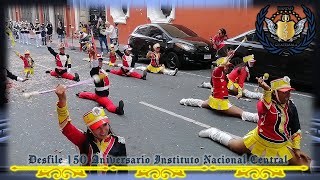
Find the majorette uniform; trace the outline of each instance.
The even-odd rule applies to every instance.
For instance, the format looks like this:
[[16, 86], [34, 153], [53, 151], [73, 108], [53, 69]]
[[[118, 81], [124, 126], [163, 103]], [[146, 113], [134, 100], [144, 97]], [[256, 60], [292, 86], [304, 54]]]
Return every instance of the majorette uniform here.
[[109, 66], [114, 66], [114, 62], [115, 63], [117, 58], [116, 57], [116, 52], [113, 44], [110, 44], [110, 48], [109, 57], [110, 58], [109, 61]]
[[[100, 75], [98, 76], [103, 78], [101, 79], [104, 79], [97, 83], [95, 81], [95, 93], [89, 92], [82, 92], [77, 94], [78, 97], [80, 98], [93, 100], [95, 101], [104, 107], [110, 112], [122, 115], [124, 114], [123, 107], [123, 101], [120, 101], [119, 103], [119, 107], [116, 107], [113, 103], [108, 97], [109, 93], [109, 79], [106, 73], [99, 67], [93, 67], [91, 71], [90, 70], [90, 75], [93, 76], [97, 74]], [[92, 60], [95, 61], [99, 61], [97, 60]]]
[[[121, 58], [122, 56], [122, 65], [117, 65], [120, 66], [120, 69], [116, 70], [110, 70], [110, 73], [118, 75], [125, 75], [136, 78], [141, 79], [146, 79], [146, 71], [144, 71], [143, 75], [142, 75], [138, 73], [133, 71], [135, 69], [131, 67], [132, 59], [133, 58], [129, 55], [126, 55], [122, 53], [118, 50], [116, 52]], [[128, 50], [131, 50], [132, 49], [129, 47], [127, 47], [131, 49]]]
[[20, 55], [16, 50], [16, 55], [19, 56], [22, 61], [23, 61], [24, 65], [24, 72], [26, 77], [30, 76], [28, 75], [30, 74], [34, 74], [34, 60], [31, 58], [30, 53], [27, 49], [24, 54], [27, 55], [25, 54], [29, 54], [29, 57], [28, 58], [25, 56]]
[[[126, 158], [126, 153], [125, 138], [121, 137], [111, 134], [104, 139], [100, 142], [96, 140], [92, 134], [89, 129], [96, 129], [105, 123], [109, 123], [109, 120], [102, 108], [95, 107], [92, 111], [87, 112], [83, 117], [84, 121], [88, 128], [87, 132], [83, 132], [77, 128], [72, 124], [70, 119], [67, 105], [63, 107], [59, 107], [57, 104], [57, 110], [59, 125], [64, 136], [66, 136], [73, 144], [77, 146], [80, 151], [80, 154], [84, 154], [88, 157], [86, 162], [82, 165], [88, 166], [107, 165], [114, 165], [119, 166], [127, 164], [107, 164], [107, 161], [100, 163], [100, 161], [98, 160], [105, 159], [105, 160], [109, 157], [121, 157]], [[98, 108], [99, 112], [96, 112]]]
[[162, 70], [165, 69], [164, 65], [161, 65], [160, 62], [160, 58], [161, 54], [159, 53], [153, 52], [151, 52], [147, 54], [147, 58], [150, 58], [151, 60], [150, 64], [147, 66], [147, 70], [150, 72], [154, 73], [158, 73]]
[[[227, 110], [232, 107], [232, 105], [229, 101], [228, 98], [227, 79], [224, 73], [224, 66], [228, 66], [232, 64], [228, 62], [224, 56], [223, 58], [219, 58], [216, 62], [218, 66], [213, 70], [212, 75], [211, 82], [214, 86], [214, 88], [212, 88], [212, 93], [209, 97], [208, 102], [208, 104], [212, 109], [220, 111], [223, 110]], [[180, 104], [187, 106], [190, 106], [201, 107], [204, 102], [203, 100], [199, 99], [187, 98], [189, 99], [184, 99], [180, 100]], [[258, 114], [256, 113], [252, 113], [245, 111], [243, 111], [241, 115], [241, 119], [245, 121], [257, 122], [258, 120]]]
[[289, 161], [293, 157], [289, 149], [300, 149], [301, 132], [299, 119], [297, 109], [292, 100], [289, 100], [287, 104], [281, 106], [279, 103], [272, 99], [272, 92], [279, 89], [286, 88], [293, 89], [290, 85], [290, 80], [287, 76], [283, 78], [271, 81], [271, 91], [264, 91], [263, 99], [257, 102], [257, 108], [259, 116], [258, 126], [244, 137], [244, 143], [247, 148], [252, 148], [251, 153], [260, 157], [265, 155], [267, 157], [280, 157], [284, 158], [286, 156]]
[[[178, 70], [177, 68], [174, 70], [167, 70], [163, 64], [160, 64], [160, 60], [161, 56], [160, 52], [149, 52], [146, 56], [146, 57], [151, 59], [151, 61], [149, 65], [147, 67], [147, 71], [153, 73], [159, 73], [161, 70], [163, 74], [174, 76], [177, 74]], [[158, 43], [157, 43], [153, 45], [153, 49], [160, 48], [160, 44]]]
[[[60, 77], [67, 79], [76, 81], [80, 81], [80, 79], [78, 73], [77, 74], [76, 72], [74, 77], [71, 73], [69, 73], [71, 69], [71, 60], [68, 54], [64, 54], [55, 52], [52, 48], [48, 46], [49, 47], [47, 47], [49, 51], [55, 58], [56, 66], [55, 70], [49, 71], [51, 76]], [[63, 67], [62, 62], [65, 61], [65, 65]], [[64, 48], [64, 45], [61, 45], [61, 47], [63, 46]]]
[[[250, 74], [248, 66], [239, 66], [241, 67], [237, 67], [231, 71], [232, 72], [227, 75], [229, 81], [228, 82], [227, 86], [229, 90], [233, 90], [235, 87], [238, 91], [238, 95], [244, 95], [245, 97], [259, 99], [262, 97], [262, 93], [253, 92], [249, 91], [246, 89], [244, 89], [244, 83], [246, 79], [249, 80], [250, 78]], [[257, 60], [254, 60], [254, 55], [251, 55], [243, 57], [243, 62], [252, 64]]]
[[230, 108], [232, 106], [229, 101], [228, 98], [227, 79], [224, 71], [224, 67], [222, 66], [220, 66], [225, 60], [225, 58], [221, 58], [217, 60], [217, 63], [218, 67], [215, 68], [212, 73], [211, 80], [211, 84], [212, 84], [214, 88], [212, 88], [212, 93], [209, 97], [209, 99], [208, 103], [211, 108], [217, 110], [226, 110]]

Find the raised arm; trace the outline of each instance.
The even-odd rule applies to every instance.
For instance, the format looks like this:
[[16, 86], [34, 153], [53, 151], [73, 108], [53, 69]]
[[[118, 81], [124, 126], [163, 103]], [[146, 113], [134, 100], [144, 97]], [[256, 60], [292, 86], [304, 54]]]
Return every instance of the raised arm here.
[[53, 50], [50, 46], [47, 46], [48, 51], [49, 51], [55, 58], [58, 53]]
[[67, 105], [66, 94], [66, 87], [62, 85], [58, 85], [55, 91], [59, 99], [57, 103], [57, 110], [59, 125], [63, 134], [74, 144], [79, 147], [81, 147], [84, 142], [85, 142], [86, 138], [84, 133], [78, 129], [73, 125], [72, 126], [71, 120], [69, 116], [69, 113]]

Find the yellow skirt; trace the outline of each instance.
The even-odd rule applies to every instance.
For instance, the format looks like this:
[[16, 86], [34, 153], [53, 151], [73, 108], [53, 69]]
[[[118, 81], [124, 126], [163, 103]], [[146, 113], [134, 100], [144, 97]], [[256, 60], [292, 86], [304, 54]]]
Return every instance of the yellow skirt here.
[[163, 69], [165, 68], [164, 65], [160, 67], [153, 67], [150, 63], [147, 67], [147, 70], [150, 72], [154, 73], [158, 73]]
[[227, 86], [227, 87], [229, 90], [233, 90], [234, 88], [238, 89], [239, 88], [239, 84], [237, 83], [232, 82], [234, 81], [229, 80]]
[[24, 73], [34, 74], [34, 69], [32, 68], [24, 68]]
[[290, 149], [292, 149], [293, 144], [289, 141], [288, 141], [281, 143], [276, 143], [270, 142], [262, 138], [258, 135], [258, 128], [255, 128], [255, 129], [251, 131], [246, 135], [243, 138], [245, 146], [250, 150], [252, 154], [257, 156], [260, 157], [264, 157], [268, 158], [273, 157], [287, 158], [287, 160], [289, 160], [293, 157], [291, 152]]
[[229, 101], [228, 99], [220, 99], [214, 98], [212, 95], [210, 96], [209, 97], [208, 103], [211, 108], [217, 110], [228, 110], [232, 105]]

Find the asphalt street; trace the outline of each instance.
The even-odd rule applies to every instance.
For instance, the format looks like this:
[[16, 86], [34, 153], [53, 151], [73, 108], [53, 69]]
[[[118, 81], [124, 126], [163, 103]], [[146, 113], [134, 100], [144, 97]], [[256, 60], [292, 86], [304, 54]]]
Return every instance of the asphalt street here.
[[[178, 102], [183, 98], [191, 98], [207, 99], [210, 94], [210, 90], [196, 87], [202, 82], [210, 80], [211, 69], [196, 70], [183, 70], [178, 72], [177, 76], [170, 76], [159, 74], [148, 74], [147, 80], [143, 80], [109, 74], [111, 84], [109, 98], [117, 105], [119, 100], [123, 100], [125, 115], [121, 116], [106, 112], [111, 121], [112, 130], [118, 135], [125, 137], [128, 157], [153, 157], [159, 155], [170, 157], [178, 156], [182, 157], [202, 157], [206, 154], [218, 157], [222, 155], [229, 156], [239, 156], [223, 146], [208, 139], [198, 137], [198, 132], [206, 127], [215, 127], [241, 137], [256, 127], [255, 123], [245, 122], [239, 119], [222, 115], [206, 109], [182, 106]], [[61, 133], [58, 124], [56, 109], [57, 96], [53, 93], [37, 96], [27, 100], [22, 96], [22, 92], [27, 92], [52, 89], [58, 84], [73, 84], [73, 81], [52, 77], [44, 72], [55, 67], [54, 58], [45, 47], [36, 48], [35, 45], [22, 45], [18, 43], [14, 48], [8, 48], [8, 69], [17, 75], [23, 77], [23, 62], [14, 54], [13, 49], [22, 53], [28, 48], [35, 62], [35, 74], [26, 83], [11, 81], [13, 87], [9, 89], [9, 103], [10, 135], [8, 155], [9, 159], [9, 165], [39, 165], [37, 164], [29, 164], [29, 155], [35, 155], [39, 157], [45, 157], [49, 154], [58, 155], [65, 158], [69, 155], [78, 154], [77, 148]], [[95, 102], [78, 98], [75, 94], [81, 91], [94, 91], [94, 84], [68, 89], [67, 93], [68, 105], [72, 123], [80, 129], [85, 130], [86, 128], [82, 119], [82, 115], [97, 105]], [[303, 137], [301, 144], [302, 149], [310, 155], [312, 150], [310, 144], [309, 125], [312, 115], [312, 98], [310, 94], [303, 92], [296, 92], [291, 96], [298, 109]], [[66, 53], [70, 54], [72, 61], [72, 73], [78, 72], [82, 81], [90, 77], [89, 73], [90, 69], [89, 63], [83, 60], [87, 55], [77, 50], [66, 49]], [[230, 101], [235, 105], [247, 111], [256, 112], [257, 99], [250, 102], [231, 97]], [[257, 84], [247, 83], [246, 87], [253, 91]], [[139, 63], [135, 66], [147, 65]]]

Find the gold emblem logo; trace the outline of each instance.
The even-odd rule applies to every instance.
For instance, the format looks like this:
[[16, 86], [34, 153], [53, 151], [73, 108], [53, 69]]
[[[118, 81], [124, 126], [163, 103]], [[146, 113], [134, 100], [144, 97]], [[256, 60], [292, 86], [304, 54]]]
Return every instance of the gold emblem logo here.
[[294, 30], [295, 22], [291, 20], [289, 15], [282, 15], [282, 19], [280, 22], [280, 20], [276, 23], [277, 25], [277, 29], [276, 33], [279, 38], [285, 41], [287, 41], [292, 38], [295, 34], [295, 28]]

